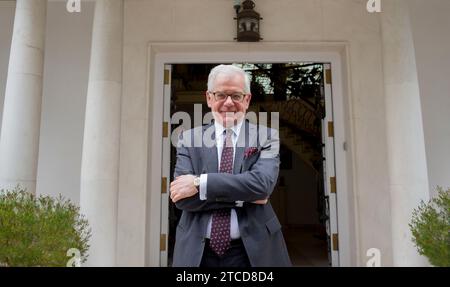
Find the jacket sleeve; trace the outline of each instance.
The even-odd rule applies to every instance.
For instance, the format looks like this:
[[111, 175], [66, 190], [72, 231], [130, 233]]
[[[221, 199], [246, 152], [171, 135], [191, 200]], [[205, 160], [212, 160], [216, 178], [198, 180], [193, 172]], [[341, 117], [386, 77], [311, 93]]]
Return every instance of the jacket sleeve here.
[[240, 201], [251, 202], [258, 200], [269, 198], [277, 182], [280, 161], [279, 156], [279, 138], [276, 130], [270, 129], [271, 133], [271, 137], [262, 142], [262, 146], [258, 160], [253, 164], [249, 170], [239, 174], [208, 174], [207, 191], [208, 189], [207, 201], [212, 202], [229, 202]]
[[[223, 201], [217, 202], [206, 200], [200, 200], [198, 192], [194, 196], [182, 199], [176, 202], [175, 205], [179, 209], [193, 212], [200, 211], [204, 211], [216, 209], [237, 207], [235, 201], [228, 201], [230, 202]], [[177, 150], [177, 157], [175, 169], [174, 174], [174, 179], [178, 176], [188, 174], [197, 175], [194, 169], [191, 156], [194, 148], [190, 147], [186, 144], [186, 139], [189, 137], [183, 137], [184, 132], [179, 140]], [[209, 195], [209, 185], [208, 187], [208, 197]], [[209, 174], [208, 176], [208, 183], [209, 181]]]

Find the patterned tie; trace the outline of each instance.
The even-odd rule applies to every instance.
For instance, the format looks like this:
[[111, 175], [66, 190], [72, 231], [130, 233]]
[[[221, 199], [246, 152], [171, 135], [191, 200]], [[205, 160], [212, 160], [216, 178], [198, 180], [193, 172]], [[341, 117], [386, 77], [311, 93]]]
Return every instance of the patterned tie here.
[[[211, 234], [210, 243], [210, 247], [217, 255], [222, 256], [230, 246], [230, 217], [231, 209], [223, 209], [215, 210], [212, 216]], [[228, 129], [227, 128], [222, 152], [219, 173], [232, 173], [233, 165], [233, 149], [232, 138], [233, 131]]]

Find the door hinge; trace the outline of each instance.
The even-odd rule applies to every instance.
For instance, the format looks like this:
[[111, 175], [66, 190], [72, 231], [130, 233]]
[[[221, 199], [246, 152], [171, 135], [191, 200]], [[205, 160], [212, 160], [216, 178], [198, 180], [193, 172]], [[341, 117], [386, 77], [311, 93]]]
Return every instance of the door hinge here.
[[167, 138], [168, 136], [168, 122], [163, 122], [163, 126], [162, 129], [163, 127], [162, 134], [163, 138]]
[[332, 82], [331, 69], [326, 69], [325, 72], [325, 80], [326, 84], [331, 84]]
[[326, 84], [330, 84], [331, 86], [331, 69], [326, 69], [325, 72], [325, 82]]
[[160, 237], [160, 251], [166, 251], [166, 234], [161, 234]]
[[167, 177], [162, 177], [161, 182], [161, 193], [166, 193], [167, 191]]
[[164, 71], [164, 85], [169, 85], [170, 83], [170, 70], [166, 69]]
[[333, 233], [332, 235], [332, 239], [333, 251], [337, 251], [339, 250], [338, 241], [338, 235], [337, 233]]
[[330, 193], [336, 193], [336, 177], [330, 177]]
[[334, 137], [334, 123], [333, 121], [329, 121], [328, 124], [328, 136], [330, 137]]

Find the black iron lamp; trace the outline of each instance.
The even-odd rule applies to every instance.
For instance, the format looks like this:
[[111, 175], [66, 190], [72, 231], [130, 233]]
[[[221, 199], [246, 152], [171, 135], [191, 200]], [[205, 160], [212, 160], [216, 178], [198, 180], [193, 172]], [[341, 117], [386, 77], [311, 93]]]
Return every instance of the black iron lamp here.
[[234, 18], [237, 22], [237, 36], [236, 40], [240, 42], [256, 42], [263, 39], [260, 37], [259, 28], [260, 20], [262, 20], [259, 13], [254, 10], [255, 4], [252, 0], [247, 0], [243, 1], [241, 6], [241, 1], [235, 0], [234, 3], [234, 8], [236, 11], [236, 18]]

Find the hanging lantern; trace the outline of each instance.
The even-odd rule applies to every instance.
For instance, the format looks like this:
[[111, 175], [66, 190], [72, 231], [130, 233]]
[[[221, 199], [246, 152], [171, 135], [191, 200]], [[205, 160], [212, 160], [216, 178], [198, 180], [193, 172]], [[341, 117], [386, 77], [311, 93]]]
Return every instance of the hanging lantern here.
[[240, 42], [256, 42], [263, 39], [260, 37], [259, 28], [260, 20], [262, 20], [259, 13], [258, 13], [252, 9], [256, 6], [254, 2], [250, 0], [245, 0], [242, 4], [242, 11], [241, 8], [240, 1], [235, 1], [234, 7], [236, 11], [237, 15], [236, 19], [237, 23], [237, 36], [236, 40]]

